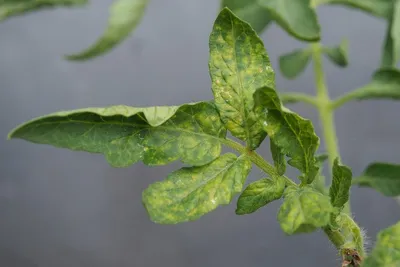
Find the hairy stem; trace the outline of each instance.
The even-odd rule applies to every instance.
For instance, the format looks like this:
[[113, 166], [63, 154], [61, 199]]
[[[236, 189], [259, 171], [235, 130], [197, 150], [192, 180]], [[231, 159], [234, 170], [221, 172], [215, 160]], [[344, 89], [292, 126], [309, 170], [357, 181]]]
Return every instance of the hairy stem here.
[[[252, 162], [267, 174], [273, 179], [278, 179], [276, 178], [281, 177], [278, 173], [275, 167], [263, 159], [264, 158], [257, 153], [257, 152], [249, 150], [249, 149], [239, 143], [236, 142], [230, 139], [225, 139], [223, 142], [225, 145], [235, 150], [241, 154], [245, 154], [249, 157]], [[286, 180], [286, 185], [291, 186], [297, 186], [297, 184], [286, 176], [283, 175], [282, 177]]]

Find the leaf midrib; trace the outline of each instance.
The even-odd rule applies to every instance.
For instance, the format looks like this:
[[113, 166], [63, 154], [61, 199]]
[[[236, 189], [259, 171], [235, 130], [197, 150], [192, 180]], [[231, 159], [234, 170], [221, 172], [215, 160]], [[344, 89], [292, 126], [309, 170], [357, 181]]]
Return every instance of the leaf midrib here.
[[[241, 75], [238, 68], [237, 54], [236, 49], [236, 32], [234, 27], [232, 15], [230, 14], [231, 27], [231, 31], [233, 38], [233, 45], [234, 53], [233, 53], [235, 64], [235, 70], [236, 70], [239, 87], [240, 93], [240, 97], [239, 97], [241, 105], [241, 112], [244, 118], [243, 123], [244, 121], [244, 128], [246, 136], [246, 143], [251, 141], [250, 140], [250, 132], [248, 128], [248, 124], [247, 117], [245, 113], [246, 108], [245, 105], [244, 98], [245, 98], [243, 90], [243, 83]], [[249, 144], [246, 145], [249, 146]]]
[[[96, 124], [113, 125], [117, 124], [118, 125], [122, 125], [132, 127], [139, 127], [145, 129], [154, 129], [159, 128], [171, 131], [182, 132], [188, 133], [199, 136], [202, 136], [215, 139], [221, 142], [221, 143], [225, 141], [226, 139], [203, 133], [194, 132], [180, 128], [172, 128], [160, 125], [160, 126], [153, 127], [149, 125], [142, 125], [131, 123], [126, 123], [113, 121], [107, 122], [92, 122], [76, 120], [69, 120], [67, 121], [57, 121], [47, 122], [37, 123], [33, 125], [31, 125], [36, 127], [49, 124], [49, 125], [54, 124], [73, 123], [92, 124]], [[18, 132], [18, 131], [24, 129], [22, 128], [13, 133], [13, 135]], [[24, 126], [29, 128], [29, 125]]]

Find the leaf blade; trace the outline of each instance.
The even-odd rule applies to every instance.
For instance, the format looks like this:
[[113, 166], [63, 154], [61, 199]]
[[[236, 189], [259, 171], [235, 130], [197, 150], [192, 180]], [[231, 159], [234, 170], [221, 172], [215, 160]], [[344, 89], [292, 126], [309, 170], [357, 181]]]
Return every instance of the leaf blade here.
[[221, 118], [228, 130], [236, 137], [247, 142], [249, 149], [256, 149], [264, 139], [266, 135], [258, 121], [257, 117], [253, 110], [254, 102], [252, 95], [257, 88], [265, 85], [274, 86], [274, 73], [262, 41], [248, 23], [244, 22], [234, 15], [228, 8], [224, 8], [218, 16], [214, 24], [209, 43], [210, 50], [209, 65], [210, 75], [212, 82], [212, 89], [214, 96], [216, 105], [220, 112]]
[[258, 0], [259, 4], [268, 10], [273, 16], [277, 23], [291, 35], [296, 38], [306, 41], [316, 41], [320, 40], [320, 27], [315, 10], [311, 6], [310, 0], [299, 0], [295, 1], [289, 0]]
[[225, 205], [230, 203], [234, 195], [241, 191], [247, 176], [251, 169], [251, 161], [243, 156], [237, 158], [233, 153], [228, 153], [218, 158], [212, 162], [204, 166], [183, 168], [170, 174], [166, 180], [152, 184], [143, 193], [143, 202], [153, 222], [164, 224], [173, 224], [195, 220], [207, 213], [215, 209], [220, 205]]
[[140, 22], [149, 0], [115, 0], [110, 9], [108, 25], [102, 36], [91, 46], [85, 50], [76, 54], [68, 55], [65, 57], [69, 60], [81, 61], [90, 59], [106, 53], [126, 39]]
[[348, 7], [359, 9], [366, 12], [379, 17], [383, 17], [386, 18], [390, 12], [391, 8], [391, 1], [393, 0], [315, 0], [313, 1], [317, 4], [321, 4], [344, 5]]
[[180, 106], [139, 108], [124, 106], [113, 106], [105, 108], [90, 108], [70, 111], [58, 112], [32, 120], [16, 128], [9, 134], [9, 138], [20, 138], [34, 143], [47, 144], [57, 147], [103, 154], [111, 165], [115, 167], [126, 167], [141, 160], [148, 165], [163, 165], [176, 160], [196, 166], [208, 163], [219, 156], [221, 149], [221, 142], [225, 138], [226, 132], [219, 118], [218, 112], [213, 104], [208, 102], [200, 102]]
[[46, 9], [60, 7], [69, 7], [82, 6], [88, 3], [88, 0], [46, 0], [36, 1], [22, 0], [20, 1], [2, 1], [0, 4], [0, 21], [2, 21], [12, 17], [21, 15], [40, 10], [41, 9]]
[[318, 192], [307, 186], [297, 189], [289, 187], [285, 190], [289, 191], [285, 195], [285, 199], [278, 213], [278, 220], [280, 223], [282, 229], [285, 233], [290, 235], [300, 233], [308, 233], [313, 231], [320, 227], [323, 227], [329, 224], [331, 215], [333, 209], [330, 202], [329, 197]]
[[285, 108], [281, 104], [280, 100], [275, 90], [266, 86], [257, 90], [254, 96], [256, 104], [254, 108], [259, 110], [257, 113], [261, 114], [260, 119], [264, 129], [272, 141], [281, 149], [282, 153], [291, 158], [288, 162], [290, 165], [300, 170], [303, 174], [299, 179], [305, 184], [311, 184], [318, 172], [318, 165], [315, 157], [315, 153], [319, 145], [319, 139], [315, 132], [311, 121], [307, 120]]
[[249, 214], [254, 212], [271, 202], [279, 199], [282, 197], [285, 186], [285, 180], [281, 177], [274, 181], [266, 178], [257, 181], [250, 184], [246, 188], [242, 193], [239, 198], [237, 203], [236, 214], [239, 215]]
[[386, 196], [391, 197], [400, 196], [400, 165], [393, 164], [387, 163], [376, 162], [368, 165], [361, 176], [354, 179], [353, 184], [362, 187], [369, 187], [374, 189]]
[[347, 166], [338, 164], [340, 159], [336, 158], [333, 165], [332, 170], [332, 175], [333, 177], [331, 186], [329, 190], [329, 194], [331, 199], [332, 206], [342, 209], [345, 204], [349, 199], [349, 193], [351, 185], [352, 179], [352, 174], [351, 170]]
[[267, 10], [263, 8], [258, 4], [257, 0], [222, 0], [221, 8], [227, 7], [230, 9], [241, 19], [248, 22], [254, 30], [260, 33], [268, 26], [273, 19]]
[[323, 46], [322, 51], [330, 60], [330, 61], [340, 67], [346, 67], [348, 64], [348, 41], [344, 39], [338, 46], [334, 47], [324, 47]]
[[286, 165], [285, 156], [282, 152], [281, 148], [274, 144], [274, 143], [271, 139], [270, 145], [270, 149], [274, 163], [274, 165], [279, 175], [284, 175], [286, 171]]
[[309, 49], [297, 49], [287, 54], [283, 55], [279, 57], [279, 63], [282, 74], [287, 78], [292, 79], [296, 78], [299, 75], [303, 72], [309, 63], [311, 58], [311, 54]]
[[385, 229], [380, 231], [377, 236], [377, 241], [375, 246], [371, 252], [368, 256], [364, 261], [362, 267], [392, 267], [399, 266], [400, 262], [400, 242], [399, 238], [400, 234], [400, 222], [399, 222]]

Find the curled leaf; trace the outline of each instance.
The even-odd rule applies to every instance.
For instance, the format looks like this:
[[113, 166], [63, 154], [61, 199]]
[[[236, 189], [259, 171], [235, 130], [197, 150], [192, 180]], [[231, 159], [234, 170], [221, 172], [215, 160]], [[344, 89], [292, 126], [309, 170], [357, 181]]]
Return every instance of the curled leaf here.
[[400, 196], [400, 165], [396, 164], [384, 163], [377, 162], [369, 165], [359, 178], [358, 176], [352, 183], [358, 185], [361, 187], [369, 187], [374, 189], [386, 196], [391, 197]]
[[322, 47], [322, 52], [334, 63], [338, 66], [343, 67], [347, 66], [348, 64], [348, 42], [347, 40], [343, 40], [339, 46], [333, 47]]
[[307, 41], [318, 41], [320, 38], [320, 27], [315, 10], [311, 6], [310, 0], [295, 0], [297, 1], [289, 0], [258, 0], [259, 4], [268, 10], [271, 14], [277, 23], [283, 28], [290, 34], [296, 38]]
[[9, 138], [20, 138], [34, 143], [47, 144], [58, 147], [87, 152], [104, 154], [108, 162], [115, 167], [126, 167], [141, 160], [148, 165], [164, 165], [179, 159], [183, 162], [194, 166], [206, 164], [218, 157], [221, 151], [221, 142], [225, 137], [226, 131], [221, 122], [217, 111], [212, 103], [200, 102], [180, 106], [137, 108], [125, 106], [113, 106], [105, 108], [91, 108], [69, 111], [59, 112], [35, 119], [19, 126], [9, 134]]
[[310, 61], [311, 57], [311, 51], [308, 49], [297, 49], [287, 54], [280, 56], [279, 61], [281, 71], [284, 76], [290, 79], [292, 79], [296, 77], [304, 71]]
[[221, 3], [222, 8], [227, 7], [235, 14], [241, 19], [249, 23], [256, 32], [262, 32], [273, 19], [267, 10], [259, 5], [257, 0], [222, 0], [222, 5]]
[[87, 60], [103, 54], [109, 51], [128, 37], [130, 33], [134, 30], [141, 20], [148, 2], [148, 0], [114, 0], [113, 6], [111, 6], [108, 24], [107, 28], [104, 33], [103, 36], [98, 39], [96, 43], [84, 51], [77, 54], [67, 56], [67, 59], [72, 60]]
[[349, 193], [351, 185], [352, 178], [352, 174], [351, 169], [346, 166], [338, 164], [340, 159], [336, 158], [333, 165], [333, 169], [332, 173], [333, 175], [332, 183], [330, 188], [329, 193], [331, 200], [333, 206], [341, 209], [349, 199]]

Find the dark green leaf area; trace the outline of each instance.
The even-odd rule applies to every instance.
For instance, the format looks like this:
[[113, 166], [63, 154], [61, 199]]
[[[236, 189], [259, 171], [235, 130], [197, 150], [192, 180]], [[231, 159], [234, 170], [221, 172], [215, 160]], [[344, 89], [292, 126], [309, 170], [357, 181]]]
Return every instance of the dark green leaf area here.
[[275, 180], [265, 178], [252, 183], [246, 188], [240, 196], [238, 200], [237, 205], [236, 214], [240, 215], [253, 213], [262, 207], [273, 201], [281, 198], [283, 194], [285, 187], [285, 180], [280, 177]]
[[137, 108], [125, 106], [115, 106], [104, 108], [91, 108], [55, 113], [35, 119], [20, 126], [10, 133], [9, 137], [24, 139], [34, 143], [47, 144], [58, 147], [81, 151], [104, 154], [111, 165], [117, 167], [126, 167], [141, 160], [148, 165], [164, 165], [179, 159], [185, 163], [196, 166], [206, 164], [218, 157], [221, 151], [221, 142], [225, 137], [226, 131], [213, 104], [207, 102], [193, 103], [180, 106]]

